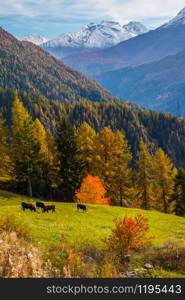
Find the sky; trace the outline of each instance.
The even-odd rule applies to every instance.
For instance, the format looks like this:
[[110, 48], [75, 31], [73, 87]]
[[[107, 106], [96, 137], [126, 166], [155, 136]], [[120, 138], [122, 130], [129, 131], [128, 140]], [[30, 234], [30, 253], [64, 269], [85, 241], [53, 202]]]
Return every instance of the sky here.
[[22, 37], [29, 34], [38, 34], [46, 37], [50, 39], [55, 37], [64, 32], [72, 32], [77, 31], [84, 25], [91, 22], [99, 23], [103, 20], [109, 20], [118, 21], [122, 24], [126, 24], [130, 21], [139, 21], [152, 26], [157, 27], [173, 18], [181, 9], [185, 7], [185, 0], [102, 0], [0, 0], [0, 26], [17, 37]]

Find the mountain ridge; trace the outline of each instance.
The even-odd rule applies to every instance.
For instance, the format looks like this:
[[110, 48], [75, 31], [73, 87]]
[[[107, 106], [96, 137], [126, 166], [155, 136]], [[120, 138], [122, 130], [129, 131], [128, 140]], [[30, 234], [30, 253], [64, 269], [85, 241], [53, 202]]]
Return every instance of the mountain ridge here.
[[152, 29], [139, 22], [131, 22], [125, 25], [121, 26], [119, 22], [109, 21], [103, 21], [98, 24], [94, 23], [90, 23], [83, 26], [82, 29], [76, 32], [68, 33], [64, 33], [60, 35], [56, 38], [45, 43], [40, 46], [56, 57], [60, 59], [67, 55], [80, 52], [89, 50], [90, 51], [98, 49], [102, 49], [110, 47], [119, 43], [124, 40], [132, 38], [140, 34], [142, 34]]
[[36, 94], [39, 94], [51, 100], [57, 100], [63, 102], [72, 102], [79, 101], [83, 99], [89, 101], [118, 101], [120, 100], [113, 96], [107, 91], [101, 87], [94, 81], [81, 73], [70, 68], [62, 62], [57, 60], [44, 50], [30, 42], [23, 42], [19, 41], [12, 35], [0, 28], [0, 62], [1, 66], [0, 71], [0, 87], [6, 89], [16, 89]]
[[185, 104], [184, 100], [185, 90], [185, 50], [174, 55], [169, 55], [161, 60], [142, 65], [135, 67], [130, 67], [112, 71], [103, 73], [95, 76], [94, 77], [97, 81], [115, 95], [119, 97], [124, 97], [148, 109], [172, 113], [179, 116], [185, 116]]
[[92, 52], [88, 52], [71, 55], [64, 58], [63, 61], [69, 65], [73, 68], [77, 69], [89, 75], [97, 73], [105, 72], [130, 66], [135, 66], [140, 65], [154, 61], [159, 60], [169, 55], [177, 53], [185, 49], [184, 39], [185, 35], [185, 22], [177, 22], [174, 27], [174, 21], [167, 26], [162, 25], [156, 29], [135, 37], [126, 41], [122, 42], [115, 46], [105, 49]]

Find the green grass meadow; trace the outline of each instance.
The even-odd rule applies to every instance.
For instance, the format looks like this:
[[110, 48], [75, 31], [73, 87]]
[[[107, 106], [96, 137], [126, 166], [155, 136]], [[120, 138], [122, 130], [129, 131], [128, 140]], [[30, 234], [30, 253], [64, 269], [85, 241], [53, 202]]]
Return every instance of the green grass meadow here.
[[[34, 204], [36, 200], [4, 191], [0, 191], [0, 215], [5, 214], [13, 214], [18, 218], [29, 228], [32, 235], [42, 250], [61, 242], [67, 245], [80, 249], [87, 245], [98, 248], [102, 248], [103, 246], [102, 239], [108, 236], [114, 226], [114, 220], [119, 217], [121, 218], [127, 215], [132, 217], [138, 214], [142, 214], [149, 219], [150, 231], [150, 235], [153, 236], [153, 244], [160, 247], [165, 241], [174, 240], [185, 244], [185, 218], [175, 216], [153, 211], [146, 211], [138, 209], [133, 209], [116, 207], [88, 205], [88, 212], [77, 211], [75, 204], [69, 203], [54, 203], [56, 206], [56, 212], [42, 213], [34, 213], [27, 210], [24, 213], [21, 208], [21, 202], [29, 202]], [[49, 205], [51, 202], [47, 202]]]

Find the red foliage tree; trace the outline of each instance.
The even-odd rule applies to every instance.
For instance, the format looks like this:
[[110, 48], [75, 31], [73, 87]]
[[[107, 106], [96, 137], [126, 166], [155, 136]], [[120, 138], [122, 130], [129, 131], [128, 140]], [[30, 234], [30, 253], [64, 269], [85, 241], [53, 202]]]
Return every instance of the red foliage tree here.
[[112, 232], [110, 236], [106, 241], [106, 245], [107, 244], [111, 254], [113, 252], [120, 262], [121, 260], [123, 263], [125, 256], [129, 254], [131, 250], [142, 247], [148, 244], [151, 239], [152, 238], [148, 236], [149, 228], [148, 219], [141, 215], [137, 215], [135, 218], [129, 217], [127, 215], [122, 219], [124, 220], [116, 219], [115, 222], [115, 227]]
[[99, 177], [95, 177], [91, 175], [87, 175], [87, 177], [85, 177], [83, 181], [80, 189], [76, 194], [77, 202], [80, 203], [89, 203], [94, 204], [109, 205], [109, 198], [105, 197], [106, 193], [106, 191]]

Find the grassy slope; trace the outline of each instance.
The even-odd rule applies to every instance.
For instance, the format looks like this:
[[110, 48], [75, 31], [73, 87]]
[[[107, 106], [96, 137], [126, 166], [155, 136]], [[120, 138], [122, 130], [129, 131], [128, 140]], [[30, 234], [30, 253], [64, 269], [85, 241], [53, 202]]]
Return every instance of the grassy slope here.
[[173, 239], [179, 240], [183, 243], [185, 243], [185, 218], [164, 214], [154, 211], [145, 211], [138, 209], [132, 209], [116, 207], [98, 206], [88, 205], [89, 209], [86, 213], [77, 211], [75, 204], [61, 203], [56, 203], [56, 213], [31, 213], [30, 211], [22, 212], [20, 204], [23, 201], [35, 203], [35, 200], [20, 196], [4, 191], [0, 191], [0, 213], [6, 214], [9, 213], [14, 214], [24, 222], [29, 227], [40, 247], [44, 249], [59, 242], [63, 242], [66, 244], [73, 245], [79, 248], [83, 247], [88, 244], [92, 246], [102, 247], [101, 239], [107, 236], [113, 227], [113, 220], [117, 217], [122, 217], [126, 214], [130, 216], [134, 216], [137, 214], [142, 214], [149, 218], [151, 233], [154, 237], [154, 244], [159, 245], [166, 241]]

